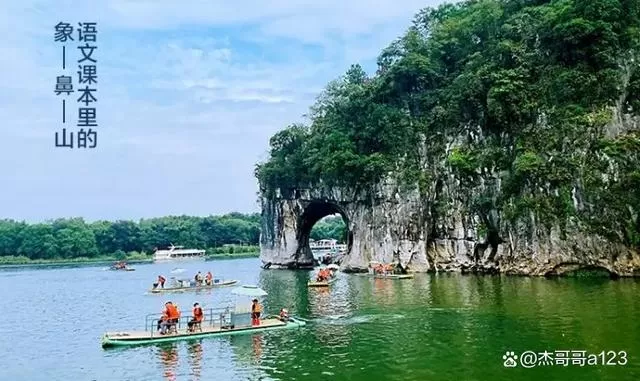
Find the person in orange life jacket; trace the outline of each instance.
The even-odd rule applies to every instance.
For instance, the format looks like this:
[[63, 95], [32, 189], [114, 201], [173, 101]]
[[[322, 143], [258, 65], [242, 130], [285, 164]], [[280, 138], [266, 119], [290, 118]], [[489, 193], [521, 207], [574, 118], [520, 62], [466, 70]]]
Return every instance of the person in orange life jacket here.
[[169, 301], [165, 303], [165, 310], [163, 314], [164, 321], [163, 318], [160, 325], [161, 327], [161, 334], [166, 334], [167, 328], [178, 323], [181, 314], [177, 306]]
[[327, 281], [329, 277], [329, 274], [327, 269], [321, 269], [318, 274], [317, 277], [317, 281], [320, 282]]
[[253, 302], [251, 310], [252, 325], [259, 325], [260, 323], [260, 315], [262, 310], [262, 306], [259, 303], [257, 299], [253, 299]]
[[212, 275], [211, 271], [208, 271], [205, 278], [206, 280], [206, 284], [208, 285], [212, 285], [213, 283], [213, 273]]
[[193, 318], [192, 320], [188, 322], [188, 330], [189, 332], [193, 332], [193, 327], [196, 323], [200, 323], [203, 321], [204, 315], [202, 309], [199, 305], [200, 304], [196, 302], [195, 304], [194, 302], [192, 313], [193, 311]]

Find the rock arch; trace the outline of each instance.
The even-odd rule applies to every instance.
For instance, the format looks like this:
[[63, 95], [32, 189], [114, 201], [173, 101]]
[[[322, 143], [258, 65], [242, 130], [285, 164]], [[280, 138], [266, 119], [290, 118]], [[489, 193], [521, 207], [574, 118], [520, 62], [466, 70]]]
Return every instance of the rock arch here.
[[[604, 268], [614, 276], [640, 276], [640, 254], [636, 250], [594, 235], [588, 235], [570, 226], [563, 231], [558, 225], [548, 228], [534, 220], [528, 223], [507, 221], [497, 210], [484, 217], [471, 212], [465, 201], [466, 194], [452, 176], [452, 181], [438, 188], [437, 182], [425, 194], [404, 190], [392, 181], [386, 181], [370, 188], [319, 187], [308, 189], [277, 189], [272, 192], [262, 191], [260, 198], [262, 206], [262, 221], [260, 241], [261, 251], [260, 257], [265, 266], [276, 268], [311, 268], [314, 262], [308, 244], [308, 236], [313, 224], [326, 215], [340, 213], [346, 222], [349, 233], [349, 250], [339, 265], [344, 272], [365, 272], [370, 261], [399, 262], [411, 271], [503, 273], [540, 276], [565, 273], [576, 267], [595, 266]], [[495, 228], [490, 234], [482, 227], [488, 222]]]
[[299, 217], [296, 241], [298, 245], [297, 251], [298, 251], [297, 257], [301, 258], [313, 260], [313, 256], [309, 246], [309, 239], [312, 228], [319, 220], [327, 216], [335, 214], [340, 214], [344, 221], [347, 228], [347, 256], [352, 246], [352, 240], [353, 236], [349, 228], [349, 217], [344, 208], [334, 202], [321, 200], [314, 200], [307, 203], [302, 213]]
[[415, 271], [424, 271], [428, 269], [424, 225], [421, 220], [422, 210], [419, 203], [401, 203], [389, 195], [376, 195], [375, 191], [362, 192], [338, 188], [319, 188], [317, 189], [293, 189], [286, 192], [279, 190], [267, 196], [261, 195], [262, 212], [261, 247], [261, 259], [265, 266], [277, 268], [308, 268], [313, 266], [313, 258], [309, 246], [309, 234], [314, 224], [325, 216], [338, 213], [343, 217], [348, 230], [347, 253], [340, 264], [344, 271], [366, 271], [370, 260], [386, 262], [397, 261]]

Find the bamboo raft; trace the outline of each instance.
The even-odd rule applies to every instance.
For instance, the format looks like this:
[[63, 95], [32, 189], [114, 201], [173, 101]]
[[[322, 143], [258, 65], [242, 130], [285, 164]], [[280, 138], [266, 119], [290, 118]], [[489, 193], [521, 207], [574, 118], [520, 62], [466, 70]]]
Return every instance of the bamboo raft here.
[[386, 275], [382, 274], [373, 274], [367, 273], [369, 274], [360, 274], [361, 276], [365, 276], [374, 278], [379, 279], [391, 279], [398, 280], [409, 279], [413, 279], [415, 275], [411, 274], [390, 274]]
[[327, 281], [322, 282], [314, 281], [308, 281], [308, 287], [327, 287], [333, 283], [338, 279], [334, 277], [335, 278], [332, 278]]
[[298, 328], [307, 324], [305, 322], [291, 316], [287, 322], [283, 322], [276, 318], [268, 318], [261, 321], [259, 326], [248, 326], [233, 328], [223, 327], [219, 325], [213, 325], [205, 326], [204, 322], [199, 330], [193, 332], [189, 332], [185, 329], [181, 329], [169, 334], [162, 335], [149, 331], [111, 332], [105, 333], [102, 338], [102, 347], [106, 348], [110, 347], [131, 346], [158, 343], [162, 343], [205, 338], [210, 337], [253, 333], [281, 329], [287, 329]]
[[208, 285], [200, 285], [184, 287], [185, 286], [175, 287], [161, 288], [159, 287], [150, 289], [149, 292], [154, 293], [163, 293], [176, 292], [193, 291], [211, 289], [221, 287], [229, 286], [237, 283], [237, 280], [226, 280]]

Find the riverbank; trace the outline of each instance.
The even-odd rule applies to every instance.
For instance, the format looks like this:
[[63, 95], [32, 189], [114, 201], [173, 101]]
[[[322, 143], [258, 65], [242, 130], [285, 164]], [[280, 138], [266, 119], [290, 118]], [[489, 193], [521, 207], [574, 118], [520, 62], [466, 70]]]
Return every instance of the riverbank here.
[[207, 261], [213, 260], [228, 259], [252, 258], [256, 258], [260, 256], [260, 252], [255, 252], [251, 251], [253, 252], [236, 253], [230, 254], [220, 254], [208, 255], [206, 258]]
[[[104, 265], [109, 266], [118, 261], [123, 261], [130, 265], [139, 264], [149, 264], [153, 263], [153, 259], [151, 255], [138, 255], [140, 254], [123, 259], [110, 256], [103, 256], [96, 258], [90, 258], [82, 257], [70, 259], [41, 259], [35, 260], [22, 256], [8, 256], [0, 257], [0, 268], [42, 267], [79, 266], [95, 266]], [[208, 254], [205, 259], [207, 261], [215, 260], [247, 258], [258, 257], [260, 253], [254, 250], [245, 252], [223, 253]]]
[[[103, 265], [110, 266], [115, 262], [119, 259], [111, 258], [86, 258], [64, 259], [36, 260], [26, 259], [21, 258], [11, 261], [11, 258], [3, 257], [0, 263], [0, 268], [42, 267], [78, 266], [94, 266]], [[124, 261], [131, 265], [136, 264], [153, 263], [153, 258], [140, 258], [138, 259], [125, 259]]]

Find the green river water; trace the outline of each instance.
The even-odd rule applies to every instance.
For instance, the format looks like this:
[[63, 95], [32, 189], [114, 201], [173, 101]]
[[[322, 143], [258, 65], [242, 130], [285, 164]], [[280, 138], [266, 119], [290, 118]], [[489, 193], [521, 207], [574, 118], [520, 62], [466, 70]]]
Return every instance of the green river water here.
[[[386, 280], [343, 274], [329, 290], [306, 288], [309, 271], [261, 270], [258, 258], [175, 264], [138, 264], [134, 272], [106, 271], [105, 267], [27, 268], [0, 270], [0, 286], [5, 314], [0, 322], [0, 380], [333, 380], [457, 380], [640, 380], [640, 282], [632, 279], [615, 280], [587, 278], [555, 279], [447, 274], [419, 274], [408, 280]], [[187, 270], [178, 277], [192, 277], [195, 272], [213, 270], [216, 277], [237, 279], [244, 284], [257, 284], [269, 293], [263, 303], [267, 312], [276, 313], [280, 307], [288, 307], [291, 313], [310, 320], [306, 328], [213, 338], [169, 344], [105, 350], [99, 345], [102, 332], [144, 328], [144, 315], [161, 311], [165, 300], [171, 299], [189, 313], [194, 300], [209, 308], [232, 300], [229, 288], [167, 296], [145, 294], [158, 273], [170, 278], [170, 270], [178, 266]], [[520, 356], [513, 367], [505, 367], [503, 356], [509, 350]], [[546, 365], [538, 354], [547, 350], [553, 358]], [[566, 367], [556, 351], [570, 351]]]

